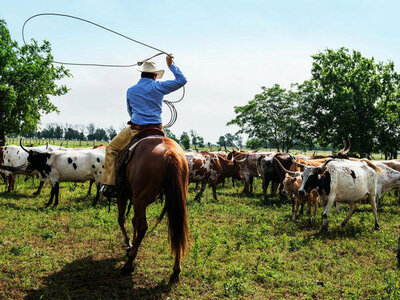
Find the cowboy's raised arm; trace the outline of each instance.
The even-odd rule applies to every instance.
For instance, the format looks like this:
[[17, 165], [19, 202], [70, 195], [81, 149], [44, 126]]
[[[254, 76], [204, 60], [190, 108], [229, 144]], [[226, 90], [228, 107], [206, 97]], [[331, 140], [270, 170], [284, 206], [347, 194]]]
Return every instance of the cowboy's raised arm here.
[[169, 80], [160, 82], [156, 82], [156, 86], [159, 91], [163, 94], [165, 95], [170, 93], [176, 90], [185, 85], [187, 81], [185, 76], [182, 73], [178, 67], [174, 64], [172, 60], [173, 56], [171, 54], [166, 58], [167, 64], [167, 65], [173, 74], [174, 74], [175, 78], [174, 80]]

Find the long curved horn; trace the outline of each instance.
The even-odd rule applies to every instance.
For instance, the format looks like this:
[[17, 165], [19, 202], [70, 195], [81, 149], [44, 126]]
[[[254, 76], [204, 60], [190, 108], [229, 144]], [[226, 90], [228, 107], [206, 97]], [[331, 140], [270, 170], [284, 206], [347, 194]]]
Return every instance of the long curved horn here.
[[347, 149], [343, 150], [341, 153], [342, 155], [346, 155], [350, 150], [351, 146], [351, 142], [349, 138], [347, 138]]
[[273, 157], [274, 161], [276, 161], [280, 167], [283, 171], [289, 174], [294, 175], [298, 174], [298, 172], [291, 171], [286, 169], [277, 158]]
[[257, 149], [252, 151], [253, 153], [257, 152], [262, 148], [257, 148]]
[[288, 153], [288, 154], [291, 158], [292, 162], [293, 163], [298, 166], [304, 168], [308, 166], [297, 162], [295, 158], [294, 158], [292, 154]]
[[320, 168], [322, 172], [324, 172], [327, 166], [327, 164], [333, 160], [335, 159], [331, 158], [327, 160], [320, 166], [317, 168]]
[[23, 150], [28, 153], [30, 152], [25, 148], [24, 147], [22, 144], [22, 137], [20, 140], [20, 145]]
[[248, 153], [245, 158], [240, 160], [234, 160], [238, 163], [240, 163], [245, 161], [245, 159], [246, 161], [248, 157]]

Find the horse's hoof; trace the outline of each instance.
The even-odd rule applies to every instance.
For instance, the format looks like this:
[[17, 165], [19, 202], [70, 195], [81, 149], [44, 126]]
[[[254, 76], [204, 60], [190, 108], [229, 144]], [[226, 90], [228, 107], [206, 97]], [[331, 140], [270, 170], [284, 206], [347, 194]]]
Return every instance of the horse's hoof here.
[[170, 284], [179, 282], [179, 273], [181, 272], [174, 271], [172, 275], [170, 276], [169, 281]]
[[132, 263], [127, 262], [127, 264], [126, 262], [122, 269], [122, 274], [125, 275], [129, 275], [134, 271], [134, 267]]
[[376, 224], [375, 226], [375, 230], [379, 231], [380, 230], [380, 226]]

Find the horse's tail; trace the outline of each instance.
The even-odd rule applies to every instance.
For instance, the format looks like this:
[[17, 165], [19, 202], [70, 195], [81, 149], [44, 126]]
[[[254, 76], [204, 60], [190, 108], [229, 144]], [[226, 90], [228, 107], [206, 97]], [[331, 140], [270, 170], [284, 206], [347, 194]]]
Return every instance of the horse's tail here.
[[185, 158], [181, 159], [175, 151], [170, 150], [165, 153], [166, 175], [164, 185], [164, 190], [166, 198], [164, 210], [167, 212], [168, 217], [169, 237], [172, 253], [178, 254], [179, 253], [183, 255], [186, 252], [187, 244], [189, 240], [189, 230], [187, 220], [186, 203], [188, 176], [188, 169]]

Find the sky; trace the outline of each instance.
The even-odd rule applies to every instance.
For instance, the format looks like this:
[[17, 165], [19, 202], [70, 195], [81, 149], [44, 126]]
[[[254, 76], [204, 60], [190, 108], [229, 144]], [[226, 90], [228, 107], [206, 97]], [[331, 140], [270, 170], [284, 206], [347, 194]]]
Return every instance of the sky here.
[[[26, 19], [35, 14], [48, 12], [68, 14], [87, 19], [175, 55], [176, 64], [187, 78], [186, 95], [183, 101], [177, 104], [178, 118], [174, 126], [169, 129], [178, 136], [184, 131], [194, 130], [207, 141], [215, 143], [220, 135], [237, 132], [238, 127], [225, 124], [235, 117], [234, 106], [244, 105], [261, 91], [261, 86], [272, 87], [275, 83], [289, 89], [291, 83], [301, 82], [310, 78], [311, 56], [327, 48], [336, 49], [343, 47], [360, 51], [365, 57], [373, 57], [380, 61], [393, 61], [399, 72], [400, 58], [400, 20], [398, 16], [400, 1], [306, 1], [302, 0], [284, 1], [207, 1], [192, 1], [72, 0], [67, 1], [23, 0], [0, 0], [0, 17], [6, 21], [12, 38], [22, 45], [21, 28]], [[126, 107], [126, 90], [140, 79], [138, 68], [103, 68], [68, 66], [73, 76], [60, 81], [71, 89], [66, 95], [52, 98], [53, 103], [60, 109], [60, 114], [53, 113], [43, 116], [41, 128], [49, 123], [90, 124], [105, 128], [113, 126], [118, 132], [129, 119]], [[67, 18], [46, 16], [31, 20], [26, 26], [25, 38], [39, 41], [48, 40], [52, 44], [54, 60], [88, 63], [117, 64], [131, 64], [153, 55], [155, 51], [144, 47], [87, 24]], [[183, 91], [179, 90], [165, 97], [168, 101], [181, 98]], [[164, 56], [153, 59], [159, 68], [166, 68]], [[163, 123], [169, 122], [168, 109], [164, 106]], [[171, 71], [167, 70], [163, 79], [173, 79]]]

